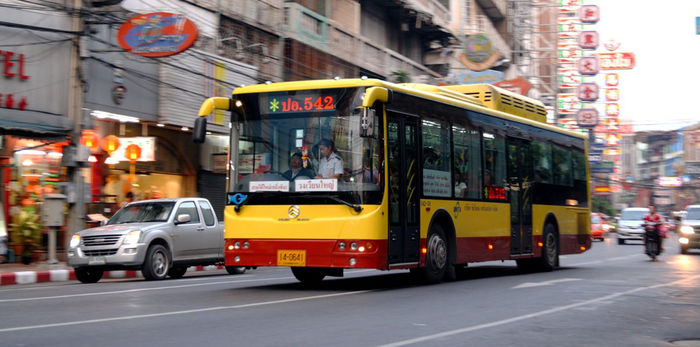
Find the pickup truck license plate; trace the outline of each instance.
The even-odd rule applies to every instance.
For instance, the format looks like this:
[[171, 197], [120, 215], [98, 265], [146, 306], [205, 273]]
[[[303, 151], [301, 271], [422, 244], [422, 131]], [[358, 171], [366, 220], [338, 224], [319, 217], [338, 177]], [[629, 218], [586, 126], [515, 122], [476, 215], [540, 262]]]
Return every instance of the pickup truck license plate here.
[[277, 250], [277, 266], [306, 266], [306, 250]]
[[105, 260], [104, 256], [92, 256], [94, 257], [89, 257], [88, 261], [88, 265], [103, 265], [105, 264]]

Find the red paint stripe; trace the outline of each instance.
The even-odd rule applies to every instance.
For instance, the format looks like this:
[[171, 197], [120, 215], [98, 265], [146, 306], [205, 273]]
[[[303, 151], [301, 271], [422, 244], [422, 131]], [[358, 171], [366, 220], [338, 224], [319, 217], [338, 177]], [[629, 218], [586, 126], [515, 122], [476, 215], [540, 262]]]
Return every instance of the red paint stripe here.
[[48, 282], [51, 281], [51, 275], [49, 271], [37, 271], [36, 274], [36, 283], [44, 282]]
[[195, 271], [204, 271], [204, 266], [200, 265], [198, 265], [197, 267], [196, 265]]
[[137, 271], [133, 270], [129, 270], [125, 271], [125, 277], [129, 278], [133, 277], [137, 277]]
[[68, 275], [69, 280], [77, 280], [74, 269], [70, 269], [72, 270], [69, 270], [69, 277]]
[[16, 278], [15, 273], [3, 273], [1, 274], [0, 275], [0, 285], [11, 285], [16, 284]]

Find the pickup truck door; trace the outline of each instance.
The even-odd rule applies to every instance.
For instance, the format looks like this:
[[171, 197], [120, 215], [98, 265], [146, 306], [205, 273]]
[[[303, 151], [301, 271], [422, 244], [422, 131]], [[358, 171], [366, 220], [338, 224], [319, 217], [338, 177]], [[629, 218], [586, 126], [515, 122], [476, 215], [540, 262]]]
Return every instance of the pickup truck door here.
[[204, 247], [203, 252], [203, 257], [208, 258], [223, 258], [223, 250], [224, 246], [223, 239], [223, 225], [219, 224], [212, 208], [208, 201], [199, 200], [198, 205], [202, 214], [204, 223], [204, 230], [200, 231], [200, 236]]
[[[174, 218], [175, 225], [172, 229], [171, 235], [173, 242], [173, 260], [197, 259], [202, 257], [203, 248], [202, 245], [203, 243], [200, 237], [200, 232], [204, 230], [204, 225], [201, 220], [197, 207], [194, 201], [187, 200], [182, 202], [177, 208]], [[186, 214], [190, 216], [191, 220], [187, 223], [177, 224], [178, 215]]]

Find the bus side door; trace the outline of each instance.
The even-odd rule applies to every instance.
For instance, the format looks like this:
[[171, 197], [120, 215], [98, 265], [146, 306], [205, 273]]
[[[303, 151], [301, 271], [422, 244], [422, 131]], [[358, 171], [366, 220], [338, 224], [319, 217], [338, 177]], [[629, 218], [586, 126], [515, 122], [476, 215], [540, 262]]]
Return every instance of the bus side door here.
[[388, 156], [389, 212], [388, 259], [389, 265], [406, 264], [413, 264], [419, 261], [420, 236], [419, 229], [418, 206], [419, 201], [418, 192], [418, 133], [417, 119], [387, 112], [388, 118], [387, 128], [388, 136]]
[[507, 186], [511, 207], [511, 255], [519, 255], [532, 254], [533, 250], [532, 221], [532, 162], [530, 148], [530, 142], [524, 140], [512, 138], [507, 138]]

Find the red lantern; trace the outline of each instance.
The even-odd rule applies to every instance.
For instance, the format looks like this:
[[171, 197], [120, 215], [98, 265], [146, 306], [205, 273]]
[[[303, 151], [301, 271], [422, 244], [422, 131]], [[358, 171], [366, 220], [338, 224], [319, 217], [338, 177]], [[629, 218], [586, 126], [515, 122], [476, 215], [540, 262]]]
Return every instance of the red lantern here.
[[128, 160], [133, 163], [139, 159], [141, 155], [141, 147], [135, 144], [129, 144], [125, 149], [125, 155]]
[[105, 137], [102, 141], [102, 148], [110, 155], [119, 148], [120, 144], [119, 138], [114, 135], [110, 135]]
[[99, 138], [97, 134], [96, 134], [94, 130], [89, 130], [89, 129], [83, 131], [80, 141], [81, 145], [85, 146], [91, 149], [92, 150], [96, 149], [99, 145]]

